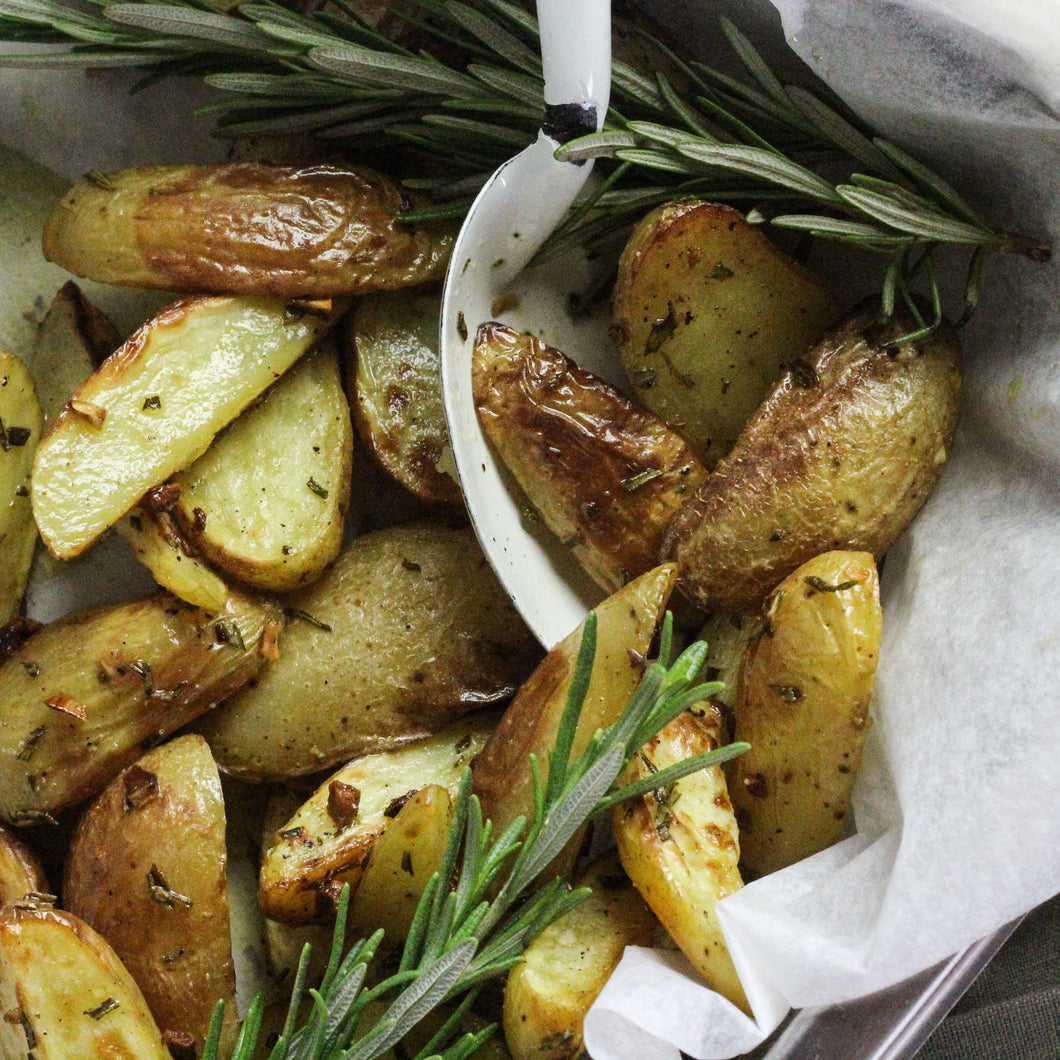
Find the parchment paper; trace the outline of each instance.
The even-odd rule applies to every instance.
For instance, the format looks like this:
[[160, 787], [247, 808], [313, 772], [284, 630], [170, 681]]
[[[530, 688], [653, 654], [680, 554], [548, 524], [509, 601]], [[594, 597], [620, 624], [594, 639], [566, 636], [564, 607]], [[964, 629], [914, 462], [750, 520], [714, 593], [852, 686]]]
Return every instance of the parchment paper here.
[[[941, 485], [911, 529], [887, 557], [882, 583], [885, 628], [869, 744], [855, 794], [856, 835], [812, 859], [749, 885], [721, 903], [722, 923], [758, 1018], [755, 1024], [687, 976], [680, 960], [631, 950], [586, 1021], [587, 1044], [596, 1060], [676, 1058], [678, 1048], [700, 1059], [730, 1057], [755, 1045], [774, 1028], [788, 1008], [835, 1003], [888, 986], [967, 946], [1060, 890], [1060, 695], [1055, 684], [1060, 656], [1060, 256], [1043, 266], [999, 254], [988, 265], [979, 313], [963, 334], [966, 370], [963, 422]], [[787, 39], [813, 70], [883, 132], [934, 165], [995, 224], [1060, 241], [1057, 219], [1060, 202], [1060, 22], [1055, 4], [1030, 0], [1004, 5], [946, 0], [862, 4], [854, 0], [775, 0]], [[669, 5], [670, 19], [687, 36], [702, 5]]]
[[[751, 1022], [689, 978], [680, 958], [632, 950], [586, 1022], [587, 1040], [596, 1060], [675, 1058], [679, 1048], [697, 1057], [727, 1058], [760, 1042], [790, 1007], [837, 1002], [900, 980], [984, 935], [1060, 890], [1060, 713], [1055, 679], [1060, 665], [1060, 283], [1058, 260], [1046, 266], [998, 256], [988, 267], [979, 315], [964, 332], [967, 370], [964, 424], [939, 490], [885, 565], [883, 585], [886, 628], [870, 742], [856, 795], [858, 835], [800, 865], [750, 885], [722, 905], [725, 928], [758, 1018]], [[940, 168], [994, 223], [1060, 241], [1060, 21], [1053, 2], [1030, 0], [1006, 3], [906, 0], [866, 4], [851, 0], [777, 0], [789, 41], [811, 67], [884, 132]], [[219, 156], [221, 149], [206, 140], [208, 122], [189, 123], [186, 87], [168, 82], [133, 100], [125, 96], [131, 73], [0, 71], [0, 142], [10, 143], [72, 179], [88, 168]], [[647, 3], [689, 42], [699, 29], [709, 50], [708, 20], [721, 8], [760, 35], [773, 27], [776, 13], [762, 0], [709, 4], [704, 0]]]

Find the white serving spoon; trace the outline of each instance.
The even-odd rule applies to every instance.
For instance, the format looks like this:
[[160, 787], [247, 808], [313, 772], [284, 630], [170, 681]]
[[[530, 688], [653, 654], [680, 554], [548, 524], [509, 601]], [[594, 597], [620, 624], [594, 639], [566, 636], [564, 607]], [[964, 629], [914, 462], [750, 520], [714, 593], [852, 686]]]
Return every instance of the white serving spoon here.
[[[478, 325], [496, 317], [499, 298], [511, 303], [511, 284], [562, 219], [590, 175], [591, 165], [559, 162], [552, 156], [559, 145], [575, 136], [600, 130], [608, 104], [611, 60], [609, 0], [537, 0], [544, 78], [545, 122], [536, 141], [497, 170], [479, 193], [458, 236], [443, 293], [440, 346], [446, 409], [453, 452], [465, 498], [480, 543], [511, 598], [541, 643], [549, 648], [578, 625], [587, 610], [603, 595], [546, 529], [524, 517], [525, 499], [495, 459], [478, 425], [471, 390], [471, 356]], [[539, 332], [570, 332], [572, 325], [562, 307], [571, 288], [571, 275], [555, 271], [535, 276], [517, 297], [521, 325]]]

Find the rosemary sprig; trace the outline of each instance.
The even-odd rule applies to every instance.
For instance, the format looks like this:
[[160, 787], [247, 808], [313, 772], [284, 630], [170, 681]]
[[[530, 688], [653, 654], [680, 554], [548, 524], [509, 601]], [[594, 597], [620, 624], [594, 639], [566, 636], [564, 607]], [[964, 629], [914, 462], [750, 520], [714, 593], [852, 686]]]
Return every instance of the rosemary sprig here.
[[[440, 214], [459, 215], [495, 166], [534, 137], [541, 118], [542, 92], [537, 22], [523, 0], [409, 0], [410, 13], [381, 30], [366, 20], [349, 0], [330, 0], [303, 15], [271, 0], [246, 3], [227, 13], [214, 12], [205, 0], [85, 0], [0, 0], [0, 41], [45, 45], [41, 52], [0, 53], [0, 65], [140, 65], [151, 79], [175, 73], [199, 75], [224, 94], [208, 108], [222, 136], [302, 132], [372, 152], [395, 146], [418, 172], [401, 174], [443, 202]], [[941, 248], [951, 246], [968, 252], [964, 314], [974, 309], [982, 260], [987, 252], [1006, 251], [1045, 261], [1051, 248], [1038, 240], [993, 230], [947, 183], [896, 145], [877, 136], [825, 90], [783, 84], [740, 30], [723, 18], [722, 31], [748, 76], [745, 82], [681, 57], [654, 38], [641, 33], [653, 52], [649, 70], [614, 62], [611, 112], [602, 132], [562, 147], [566, 159], [606, 158], [613, 178], [577, 211], [545, 247], [546, 255], [580, 243], [599, 253], [619, 246], [636, 218], [653, 205], [684, 194], [737, 203], [756, 221], [840, 242], [885, 257], [883, 308], [921, 282], [933, 304], [940, 296], [933, 269]]]
[[[381, 931], [342, 952], [348, 891], [341, 898], [329, 962], [319, 987], [307, 990], [308, 947], [302, 954], [286, 1022], [269, 1060], [373, 1060], [403, 1040], [431, 1009], [462, 999], [461, 1004], [418, 1056], [457, 1060], [467, 1057], [493, 1029], [460, 1035], [459, 1018], [484, 983], [508, 971], [537, 934], [588, 896], [588, 890], [571, 890], [563, 878], [549, 878], [548, 867], [572, 837], [591, 818], [621, 801], [741, 754], [748, 746], [736, 743], [677, 764], [652, 776], [647, 788], [643, 783], [615, 789], [615, 780], [627, 762], [653, 734], [688, 707], [721, 689], [720, 683], [696, 684], [706, 657], [706, 644], [696, 642], [671, 663], [671, 621], [664, 622], [659, 658], [647, 667], [641, 684], [618, 721], [596, 733], [585, 750], [571, 761], [571, 750], [595, 655], [595, 614], [586, 621], [573, 681], [546, 774], [533, 762], [535, 803], [531, 821], [519, 818], [495, 837], [471, 789], [470, 771], [464, 772], [443, 860], [421, 898], [396, 972], [369, 988], [369, 970], [382, 940]], [[243, 1023], [233, 1060], [249, 1060], [258, 1046], [263, 1001], [256, 999]], [[216, 1013], [203, 1060], [215, 1060], [220, 1036], [221, 1012]], [[308, 1000], [309, 1015], [299, 1025], [298, 1014]]]

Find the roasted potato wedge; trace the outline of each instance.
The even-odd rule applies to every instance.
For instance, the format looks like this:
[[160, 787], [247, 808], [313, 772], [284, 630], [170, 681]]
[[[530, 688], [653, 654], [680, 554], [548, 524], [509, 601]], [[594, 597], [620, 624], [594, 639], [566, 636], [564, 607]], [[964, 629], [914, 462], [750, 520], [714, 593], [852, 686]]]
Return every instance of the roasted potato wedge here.
[[[263, 921], [263, 940], [268, 974], [281, 993], [286, 993], [294, 982], [305, 945], [311, 946], [308, 974], [312, 982], [319, 982], [326, 969], [333, 939], [334, 923], [289, 924], [266, 917]], [[287, 788], [278, 789], [269, 795], [265, 804], [253, 879], [253, 906], [260, 911], [258, 900], [258, 887], [260, 876], [261, 853], [270, 847], [287, 822], [299, 809], [304, 801], [304, 795]]]
[[451, 223], [405, 225], [396, 218], [426, 201], [375, 172], [322, 164], [283, 168], [254, 162], [202, 166], [187, 165], [134, 168], [88, 178], [70, 190], [50, 216], [44, 230], [44, 256], [76, 274], [109, 283], [167, 290], [309, 298], [355, 294], [442, 279], [456, 229]]
[[442, 733], [388, 752], [360, 757], [330, 776], [275, 835], [264, 853], [258, 898], [267, 917], [290, 923], [305, 923], [332, 915], [343, 884], [358, 887], [370, 851], [411, 794], [432, 783], [455, 791], [464, 769], [484, 745], [494, 720], [490, 715], [462, 719]]
[[70, 396], [121, 344], [122, 336], [110, 321], [85, 295], [76, 283], [68, 281], [57, 292], [38, 328], [33, 350], [32, 365], [46, 425], [50, 425], [59, 414]]
[[620, 259], [613, 297], [614, 330], [623, 364], [641, 402], [683, 436], [701, 461], [710, 468], [731, 448], [747, 420], [755, 412], [787, 364], [801, 357], [839, 313], [832, 295], [811, 272], [778, 249], [758, 226], [751, 225], [733, 208], [696, 199], [682, 199], [658, 207], [637, 225]]
[[672, 517], [703, 483], [707, 474], [682, 437], [653, 414], [638, 407], [612, 387], [578, 368], [570, 359], [533, 336], [490, 321], [480, 327], [474, 348], [472, 374], [475, 403], [483, 430], [550, 529], [566, 544], [593, 579], [609, 593], [657, 565], [661, 542]]
[[288, 591], [315, 580], [339, 552], [349, 495], [352, 460], [352, 424], [339, 369], [338, 350], [327, 340], [304, 357], [267, 391], [263, 399], [232, 422], [197, 460], [170, 480], [179, 490], [173, 512], [185, 540], [214, 567], [251, 586], [270, 591]]
[[[547, 774], [547, 753], [554, 745], [574, 673], [584, 628], [583, 624], [552, 649], [523, 686], [502, 717], [485, 748], [472, 767], [474, 789], [481, 802], [484, 816], [491, 820], [496, 834], [520, 815], [532, 818], [534, 802], [530, 757], [535, 755], [541, 767], [543, 779]], [[572, 747], [572, 758], [582, 751], [595, 732], [617, 720], [639, 684], [645, 659], [674, 584], [676, 570], [665, 564], [632, 581], [607, 598], [596, 609], [597, 624], [596, 650], [592, 673]]]
[[191, 605], [215, 611], [223, 607], [229, 592], [228, 585], [215, 571], [200, 559], [196, 549], [188, 543], [174, 522], [169, 511], [140, 506], [121, 518], [114, 526], [114, 532], [122, 538], [160, 586]]
[[[350, 902], [349, 923], [366, 934], [382, 927], [388, 944], [403, 941], [407, 936], [419, 901], [431, 877], [439, 867], [447, 843], [453, 812], [453, 799], [449, 788], [436, 782], [420, 788], [403, 804], [369, 851], [361, 879]], [[483, 739], [475, 751], [481, 750]]]
[[139, 988], [106, 942], [93, 930], [71, 914], [48, 908], [17, 907], [0, 910], [0, 1001], [5, 1017], [0, 1023], [0, 1055], [12, 1058], [30, 1057], [43, 1060], [173, 1060]]
[[106, 939], [139, 986], [159, 1028], [172, 1036], [189, 1038], [201, 1053], [215, 1003], [225, 1000], [229, 1035], [236, 1027], [235, 990], [226, 881], [225, 812], [218, 772], [204, 739], [187, 734], [151, 750], [111, 782], [81, 814], [65, 864], [63, 905]]
[[735, 446], [670, 523], [663, 554], [681, 565], [680, 591], [704, 609], [743, 613], [757, 611], [772, 588], [802, 563], [822, 552], [834, 549], [869, 551], [878, 557], [897, 539], [932, 491], [947, 458], [957, 420], [960, 385], [960, 355], [955, 333], [945, 325], [924, 340], [891, 344], [917, 326], [909, 314], [901, 311], [883, 325], [876, 325], [876, 308], [853, 314], [789, 369], [745, 428]]
[[210, 708], [251, 679], [274, 648], [283, 617], [276, 607], [233, 592], [222, 611], [214, 613], [192, 608], [166, 593], [118, 605], [105, 605], [72, 615], [39, 630], [0, 666], [0, 701], [5, 705], [0, 720], [0, 818], [23, 825], [96, 794], [122, 769], [136, 760], [150, 742], [156, 742]]
[[[614, 809], [613, 822], [621, 862], [635, 886], [665, 928], [709, 986], [748, 1013], [749, 1007], [718, 924], [716, 908], [719, 901], [743, 885], [738, 869], [740, 850], [737, 828], [722, 767], [710, 767]], [[620, 780], [630, 784], [677, 762], [718, 748], [722, 724], [719, 708], [708, 702], [679, 716], [654, 737], [628, 765]]]
[[0, 824], [0, 906], [9, 906], [33, 897], [48, 894], [48, 884], [42, 862], [36, 854], [12, 828]]
[[310, 310], [272, 298], [197, 298], [173, 303], [136, 332], [76, 391], [37, 449], [32, 481], [33, 512], [45, 544], [58, 559], [76, 556], [137, 503], [142, 495], [200, 456], [220, 429], [228, 423], [296, 361], [328, 329], [335, 315], [330, 309]]
[[736, 717], [736, 739], [750, 743], [752, 749], [731, 763], [731, 794], [740, 828], [744, 869], [756, 875], [766, 874], [822, 850], [842, 837], [869, 721], [868, 712], [883, 625], [876, 568], [871, 554], [833, 551], [806, 562], [779, 585], [767, 602], [762, 630], [746, 649], [741, 666]]
[[32, 377], [23, 362], [13, 354], [0, 350], [0, 626], [17, 615], [21, 606], [37, 540], [30, 501], [30, 473], [35, 452], [41, 437], [42, 415]]
[[439, 466], [450, 443], [442, 395], [438, 332], [441, 295], [407, 291], [372, 294], [360, 300], [351, 314], [346, 333], [347, 375], [353, 382], [354, 419], [363, 443], [387, 471], [415, 496], [431, 503], [457, 504], [462, 499], [457, 481]]
[[592, 894], [576, 908], [544, 929], [525, 950], [522, 961], [509, 974], [504, 992], [503, 1025], [506, 1042], [514, 1060], [570, 1060], [583, 1054], [582, 1028], [585, 1015], [617, 965], [627, 945], [649, 945], [659, 923], [626, 876], [614, 853], [593, 864], [575, 880], [575, 886], [592, 888]]
[[421, 524], [390, 528], [355, 539], [318, 583], [285, 599], [292, 620], [285, 633], [282, 655], [254, 683], [201, 723], [200, 731], [207, 737], [223, 770], [246, 779], [279, 779], [320, 771], [367, 752], [386, 750], [439, 731], [468, 710], [507, 701], [540, 657], [540, 648], [504, 593], [469, 532]]

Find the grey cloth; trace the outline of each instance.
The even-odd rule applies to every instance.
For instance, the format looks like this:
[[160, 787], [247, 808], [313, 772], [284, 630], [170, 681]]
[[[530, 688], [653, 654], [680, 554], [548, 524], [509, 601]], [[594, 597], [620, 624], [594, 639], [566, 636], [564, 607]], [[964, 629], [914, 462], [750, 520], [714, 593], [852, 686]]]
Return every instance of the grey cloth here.
[[1028, 915], [916, 1056], [916, 1060], [1060, 1060], [1060, 895]]

